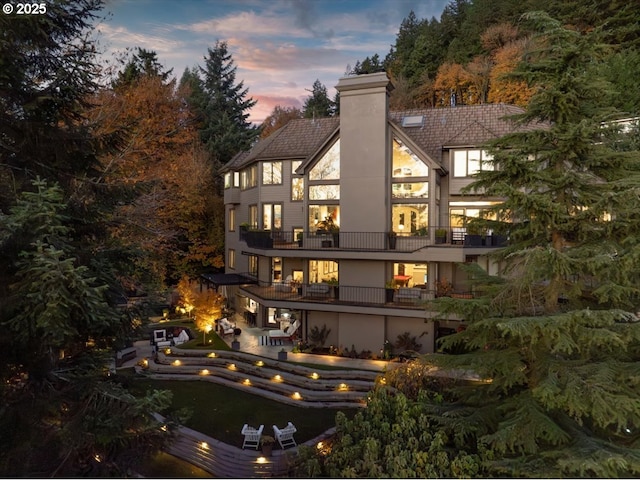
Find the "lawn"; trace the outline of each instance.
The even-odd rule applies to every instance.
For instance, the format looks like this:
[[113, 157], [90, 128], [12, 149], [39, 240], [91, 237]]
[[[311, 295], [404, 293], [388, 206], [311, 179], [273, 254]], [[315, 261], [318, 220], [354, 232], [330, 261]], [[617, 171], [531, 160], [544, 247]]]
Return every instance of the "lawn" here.
[[[295, 437], [299, 443], [312, 439], [334, 425], [336, 409], [301, 408], [281, 403], [232, 388], [203, 381], [186, 381], [156, 380], [134, 377], [128, 383], [133, 394], [140, 394], [150, 389], [169, 390], [173, 392], [172, 411], [187, 407], [192, 413], [191, 417], [185, 424], [186, 426], [229, 444], [241, 447], [243, 438], [240, 431], [245, 423], [255, 426], [265, 425], [265, 433], [272, 435], [272, 424], [283, 428], [290, 420], [298, 430]], [[351, 417], [358, 409], [341, 409]]]

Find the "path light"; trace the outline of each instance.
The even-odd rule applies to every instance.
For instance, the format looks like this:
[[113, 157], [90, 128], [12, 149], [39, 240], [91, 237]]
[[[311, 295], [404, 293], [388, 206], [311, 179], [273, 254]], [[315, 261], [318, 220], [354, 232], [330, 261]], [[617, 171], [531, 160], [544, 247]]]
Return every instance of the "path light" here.
[[168, 429], [167, 425], [162, 425], [160, 428], [161, 431], [166, 432], [168, 431]]
[[345, 383], [340, 383], [338, 386], [338, 390], [341, 391], [348, 391], [349, 389], [348, 385]]
[[259, 367], [260, 367], [264, 366], [264, 362], [260, 360], [258, 361], [257, 361], [255, 365]]
[[174, 359], [173, 365], [175, 366], [179, 366], [181, 365], [181, 361], [176, 359], [175, 361]]
[[204, 376], [211, 374], [209, 373], [211, 372], [207, 369], [204, 369], [200, 371], [200, 374]]
[[208, 354], [207, 357], [210, 358], [216, 358], [216, 353], [214, 352], [212, 352]]
[[250, 379], [246, 378], [243, 382], [243, 384], [247, 386], [251, 386], [251, 382]]
[[320, 377], [319, 376], [318, 373], [314, 372], [309, 376], [313, 379], [316, 380]]
[[380, 377], [379, 382], [382, 385], [386, 385], [386, 378], [384, 377]]
[[209, 448], [209, 447], [208, 443], [203, 441], [204, 442], [201, 442], [199, 446], [201, 446], [199, 447], [205, 450], [208, 450]]
[[235, 371], [236, 369], [236, 365], [232, 363], [233, 364], [229, 364], [228, 367], [230, 370]]
[[268, 463], [268, 459], [263, 456], [256, 458], [256, 463], [260, 464], [264, 464]]
[[143, 363], [143, 367], [146, 368], [149, 366], [149, 363], [147, 358], [144, 358], [142, 362]]
[[273, 377], [273, 381], [278, 382], [283, 382], [283, 380], [281, 376], [282, 375], [277, 374]]
[[166, 348], [164, 352], [166, 356], [167, 355], [171, 355], [172, 353], [171, 349], [170, 348]]
[[302, 400], [302, 397], [299, 392], [295, 392], [292, 394], [292, 398], [295, 400]]

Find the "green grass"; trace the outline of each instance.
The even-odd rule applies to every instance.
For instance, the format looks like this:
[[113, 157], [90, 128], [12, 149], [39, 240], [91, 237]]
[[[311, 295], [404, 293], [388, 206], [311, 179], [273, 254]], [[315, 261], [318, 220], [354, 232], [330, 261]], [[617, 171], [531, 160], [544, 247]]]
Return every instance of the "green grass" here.
[[[172, 411], [188, 407], [192, 413], [191, 418], [184, 424], [188, 427], [232, 445], [241, 446], [243, 437], [240, 432], [245, 423], [256, 427], [261, 424], [265, 425], [264, 432], [272, 435], [272, 424], [283, 427], [290, 421], [297, 427], [295, 438], [299, 443], [312, 439], [334, 425], [337, 409], [301, 408], [271, 400], [239, 390], [203, 381], [181, 381], [161, 380], [133, 377], [129, 384], [132, 393], [141, 394], [150, 389], [173, 391]], [[342, 409], [350, 418], [356, 411], [355, 409]]]

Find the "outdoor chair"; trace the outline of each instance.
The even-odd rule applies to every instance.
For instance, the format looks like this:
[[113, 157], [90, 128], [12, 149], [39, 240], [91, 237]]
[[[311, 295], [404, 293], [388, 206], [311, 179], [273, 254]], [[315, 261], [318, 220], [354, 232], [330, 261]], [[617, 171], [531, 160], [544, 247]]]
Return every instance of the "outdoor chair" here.
[[273, 425], [274, 434], [280, 445], [282, 449], [289, 447], [294, 447], [298, 445], [292, 435], [297, 431], [296, 427], [290, 422], [288, 422], [287, 426], [280, 430], [276, 425]]
[[300, 321], [296, 319], [291, 325], [283, 330], [277, 329], [269, 330], [269, 338], [273, 339], [276, 338], [291, 340], [300, 326]]
[[254, 428], [245, 423], [241, 431], [242, 435], [244, 435], [244, 439], [242, 449], [248, 447], [257, 449], [259, 448], [260, 440], [264, 426], [263, 424], [257, 429]]

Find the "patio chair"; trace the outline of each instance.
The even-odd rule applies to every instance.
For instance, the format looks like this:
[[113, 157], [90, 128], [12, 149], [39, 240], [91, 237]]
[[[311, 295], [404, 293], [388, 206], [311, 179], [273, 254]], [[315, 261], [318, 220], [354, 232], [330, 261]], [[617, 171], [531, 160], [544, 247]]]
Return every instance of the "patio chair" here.
[[245, 423], [241, 431], [242, 435], [244, 435], [244, 439], [242, 449], [248, 447], [257, 449], [259, 448], [260, 440], [264, 426], [263, 424], [257, 429], [254, 428]]
[[296, 427], [290, 422], [288, 422], [287, 426], [280, 430], [276, 425], [273, 425], [274, 434], [280, 445], [282, 449], [289, 447], [294, 447], [298, 445], [292, 435], [297, 431]]
[[278, 329], [274, 330], [269, 330], [269, 338], [278, 338], [291, 340], [300, 326], [300, 321], [296, 319], [291, 326], [287, 327], [283, 330]]

